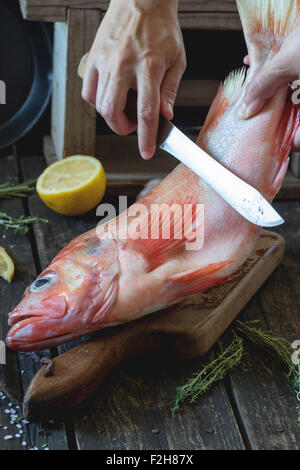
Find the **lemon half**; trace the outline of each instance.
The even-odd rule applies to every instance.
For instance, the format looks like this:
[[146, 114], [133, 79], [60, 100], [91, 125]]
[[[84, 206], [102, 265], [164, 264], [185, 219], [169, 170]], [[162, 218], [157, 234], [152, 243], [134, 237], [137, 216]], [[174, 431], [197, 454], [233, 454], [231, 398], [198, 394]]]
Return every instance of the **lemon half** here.
[[11, 282], [13, 278], [15, 269], [14, 264], [11, 258], [4, 249], [4, 248], [0, 247], [0, 277], [4, 278], [6, 281]]
[[40, 197], [47, 206], [54, 211], [60, 214], [70, 216], [85, 214], [100, 203], [104, 195], [106, 187], [106, 179], [104, 169], [100, 161], [93, 157], [89, 156], [75, 155], [63, 159], [52, 164], [42, 173], [38, 179], [36, 188]]

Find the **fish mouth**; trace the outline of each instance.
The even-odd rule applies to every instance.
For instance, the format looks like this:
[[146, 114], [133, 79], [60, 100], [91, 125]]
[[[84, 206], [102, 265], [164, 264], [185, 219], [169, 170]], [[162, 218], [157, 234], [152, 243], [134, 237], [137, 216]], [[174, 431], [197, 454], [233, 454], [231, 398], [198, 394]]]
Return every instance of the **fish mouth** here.
[[60, 295], [53, 298], [44, 300], [40, 302], [33, 305], [27, 305], [22, 302], [12, 311], [9, 314], [9, 318], [8, 323], [11, 327], [20, 322], [31, 319], [33, 322], [37, 319], [49, 320], [56, 319], [61, 319], [67, 315], [68, 311], [68, 303], [64, 295]]
[[56, 296], [58, 297], [43, 301], [33, 306], [20, 305], [10, 312], [8, 322], [11, 327], [7, 335], [6, 342], [10, 348], [18, 350], [33, 350], [51, 346], [63, 342], [65, 336], [70, 336], [73, 326], [72, 321], [63, 321], [68, 313], [68, 304], [64, 296]]
[[[25, 337], [23, 338], [16, 335], [15, 331], [10, 330], [7, 335], [6, 339], [6, 343], [9, 348], [14, 350], [23, 351], [32, 351], [53, 348], [61, 344], [73, 340], [78, 336], [74, 333], [66, 333], [59, 335], [54, 335], [51, 337], [35, 341], [31, 338]], [[22, 325], [23, 321], [17, 326], [23, 327], [27, 325]]]
[[[30, 351], [54, 347], [60, 344], [71, 340], [79, 336], [78, 331], [63, 331], [59, 332], [59, 324], [57, 323], [57, 319], [50, 319], [47, 317], [40, 315], [31, 316], [27, 314], [17, 315], [11, 320], [11, 327], [6, 338], [6, 343], [9, 348], [22, 351]], [[40, 333], [45, 331], [49, 333], [47, 335]]]
[[46, 318], [44, 314], [42, 314], [42, 312], [33, 310], [28, 312], [29, 311], [24, 312], [20, 311], [16, 310], [18, 311], [14, 311], [9, 314], [9, 319], [8, 323], [11, 327], [18, 323], [21, 323], [29, 319], [34, 319], [32, 318], [39, 319], [44, 319]]

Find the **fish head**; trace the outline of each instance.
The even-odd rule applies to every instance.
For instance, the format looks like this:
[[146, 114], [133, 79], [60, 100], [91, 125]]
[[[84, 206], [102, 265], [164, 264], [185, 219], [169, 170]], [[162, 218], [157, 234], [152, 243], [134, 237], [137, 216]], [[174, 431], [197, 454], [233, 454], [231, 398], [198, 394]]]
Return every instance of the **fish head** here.
[[105, 326], [104, 321], [106, 315], [111, 309], [117, 294], [119, 266], [115, 241], [100, 241], [81, 244], [76, 247], [72, 246], [63, 250], [26, 290], [20, 303], [9, 315], [9, 325], [11, 326], [6, 339], [7, 344], [10, 348], [20, 350], [34, 350], [52, 347], [99, 329]]

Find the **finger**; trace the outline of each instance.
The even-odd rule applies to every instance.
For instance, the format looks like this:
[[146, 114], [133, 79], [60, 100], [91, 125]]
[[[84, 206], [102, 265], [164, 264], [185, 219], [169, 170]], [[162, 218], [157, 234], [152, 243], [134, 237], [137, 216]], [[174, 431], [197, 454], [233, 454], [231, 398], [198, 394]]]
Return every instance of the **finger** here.
[[300, 128], [299, 128], [296, 134], [294, 141], [293, 150], [297, 152], [300, 152]]
[[77, 74], [78, 72], [79, 77], [83, 79], [86, 69], [88, 58], [89, 56], [89, 52], [87, 52], [87, 53], [83, 55], [79, 64]]
[[156, 78], [147, 73], [139, 73], [137, 78], [138, 96], [137, 108], [138, 120], [138, 140], [140, 152], [142, 156], [146, 160], [151, 158], [155, 154], [160, 108], [160, 88], [162, 77]]
[[281, 86], [296, 78], [294, 73], [289, 71], [289, 67], [285, 65], [284, 61], [279, 53], [267, 66], [250, 81], [246, 88], [243, 101], [239, 109], [238, 114], [241, 119], [248, 119], [260, 112], [266, 102], [266, 100], [274, 96]]
[[110, 78], [109, 82], [108, 84], [100, 106], [100, 113], [103, 117], [111, 129], [118, 134], [123, 135], [127, 135], [134, 131], [137, 127], [136, 120], [128, 118], [124, 111], [126, 107], [129, 88], [129, 83], [116, 79]]
[[95, 106], [96, 102], [97, 88], [98, 84], [98, 72], [96, 68], [92, 67], [87, 67], [85, 72], [84, 75], [82, 87], [82, 98], [89, 103], [94, 106]]
[[181, 79], [185, 69], [185, 65], [184, 61], [179, 57], [174, 64], [167, 72], [163, 80], [160, 90], [161, 103], [160, 108], [161, 114], [167, 119], [173, 119], [173, 110], [178, 89], [179, 85]]
[[110, 74], [101, 75], [101, 74], [98, 70], [98, 82], [96, 100], [96, 108], [97, 112], [101, 115], [101, 110], [104, 94], [105, 96], [106, 89], [108, 85]]

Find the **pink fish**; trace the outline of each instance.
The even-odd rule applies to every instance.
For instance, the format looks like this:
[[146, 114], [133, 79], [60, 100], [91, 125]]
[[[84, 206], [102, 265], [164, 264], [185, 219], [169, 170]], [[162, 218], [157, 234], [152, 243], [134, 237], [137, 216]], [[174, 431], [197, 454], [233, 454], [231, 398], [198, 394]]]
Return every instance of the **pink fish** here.
[[[171, 238], [147, 239], [133, 237], [128, 239], [107, 236], [113, 229], [116, 219], [75, 239], [56, 256], [49, 266], [26, 291], [21, 302], [9, 315], [10, 330], [6, 340], [9, 347], [19, 350], [32, 350], [51, 347], [94, 331], [134, 320], [172, 305], [187, 296], [193, 295], [224, 282], [231, 277], [247, 258], [253, 249], [261, 229], [245, 220], [200, 180], [198, 176], [181, 164], [155, 188], [138, 202], [146, 207], [151, 214], [152, 204], [165, 204], [169, 206], [175, 203], [183, 207], [186, 202], [193, 208], [198, 204], [204, 204], [204, 219], [200, 225], [195, 223], [195, 209], [191, 212], [186, 232], [204, 233], [204, 246], [200, 249], [191, 251], [186, 249], [187, 238], [175, 239], [175, 230], [183, 224], [179, 214], [175, 214], [171, 224]], [[271, 202], [280, 188], [287, 169], [294, 135], [299, 125], [299, 109], [291, 103], [288, 86], [283, 86], [273, 98], [268, 100], [260, 114], [246, 121], [239, 119], [237, 111], [241, 102], [245, 85], [261, 68], [265, 67], [279, 49], [285, 37], [300, 24], [300, 0], [237, 0], [249, 52], [251, 67], [246, 78], [245, 69], [231, 74], [220, 88], [211, 108], [197, 142], [206, 151], [237, 175], [258, 189]], [[161, 219], [157, 215], [151, 218], [147, 215], [138, 218], [141, 227], [161, 229]], [[128, 222], [135, 222], [136, 218], [125, 211], [117, 218], [119, 230], [123, 229]], [[98, 237], [105, 231], [106, 235]]]

